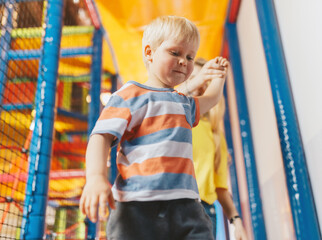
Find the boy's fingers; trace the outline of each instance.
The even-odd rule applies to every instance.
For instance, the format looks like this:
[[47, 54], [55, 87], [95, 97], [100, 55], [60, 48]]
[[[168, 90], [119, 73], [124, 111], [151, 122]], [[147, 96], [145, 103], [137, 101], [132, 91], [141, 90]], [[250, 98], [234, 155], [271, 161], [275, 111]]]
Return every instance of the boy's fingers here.
[[97, 197], [93, 197], [91, 200], [90, 205], [89, 214], [88, 218], [89, 217], [92, 222], [96, 222], [97, 220], [98, 203], [98, 201]]
[[108, 201], [109, 205], [112, 209], [116, 209], [115, 205], [115, 201], [112, 194], [111, 193], [108, 197]]
[[228, 67], [229, 63], [227, 59], [224, 58], [221, 63], [222, 66], [227, 67]]
[[106, 195], [104, 194], [103, 193], [100, 197], [99, 202], [99, 210], [100, 208], [99, 212], [102, 217], [104, 217], [106, 214], [106, 207], [107, 209], [106, 203], [107, 205], [107, 200], [108, 200]]
[[88, 216], [89, 216], [90, 210], [90, 199], [91, 198], [87, 197], [84, 202], [84, 214]]
[[218, 57], [217, 63], [220, 65], [222, 65], [222, 62], [223, 58], [222, 57]]
[[225, 74], [226, 73], [225, 69], [220, 70], [218, 69], [214, 69], [210, 70], [210, 68], [206, 73], [206, 75], [210, 75], [208, 76], [213, 77], [215, 75], [221, 74]]
[[207, 74], [212, 74], [224, 71], [224, 68], [211, 68], [213, 69], [208, 69]]
[[80, 211], [84, 214], [85, 214], [84, 203], [84, 197], [82, 196], [80, 200], [79, 207]]
[[210, 68], [209, 66], [209, 70], [224, 70], [225, 68], [225, 67], [218, 64], [216, 64], [212, 65]]
[[214, 60], [210, 62], [213, 62], [217, 65], [218, 65], [218, 66], [214, 66], [214, 67], [219, 68], [217, 67], [220, 66], [222, 67], [226, 67], [230, 64], [229, 63], [226, 58], [221, 57], [217, 57], [213, 59]]

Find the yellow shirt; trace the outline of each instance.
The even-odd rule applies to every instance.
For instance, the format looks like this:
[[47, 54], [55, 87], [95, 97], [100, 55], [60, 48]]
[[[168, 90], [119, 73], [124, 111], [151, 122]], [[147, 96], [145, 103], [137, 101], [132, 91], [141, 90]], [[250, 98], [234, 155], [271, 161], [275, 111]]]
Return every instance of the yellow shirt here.
[[215, 153], [215, 145], [212, 132], [210, 122], [205, 118], [201, 118], [199, 123], [196, 127], [192, 129], [193, 158], [197, 182], [201, 200], [205, 201], [209, 204], [213, 204], [217, 200], [216, 187], [228, 189], [227, 179], [228, 173], [228, 162], [227, 164], [228, 155], [227, 146], [224, 134], [221, 134], [221, 159], [219, 167], [217, 171], [215, 171], [214, 157]]

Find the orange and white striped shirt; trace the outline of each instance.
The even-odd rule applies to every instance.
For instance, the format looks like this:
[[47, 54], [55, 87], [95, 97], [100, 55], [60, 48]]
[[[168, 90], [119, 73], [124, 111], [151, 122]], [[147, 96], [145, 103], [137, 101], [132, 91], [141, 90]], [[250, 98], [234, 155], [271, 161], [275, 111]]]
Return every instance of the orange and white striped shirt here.
[[146, 86], [130, 80], [123, 87], [113, 94], [101, 114], [91, 134], [101, 134], [108, 133], [114, 135], [115, 139], [112, 145], [120, 144], [120, 150], [117, 157], [117, 165], [119, 173], [113, 186], [112, 190], [115, 199], [122, 202], [127, 201], [145, 201], [168, 200], [186, 198], [195, 199], [199, 198], [192, 157], [192, 127], [197, 125], [199, 120], [199, 104], [197, 99], [180, 94], [171, 88], [155, 88]]

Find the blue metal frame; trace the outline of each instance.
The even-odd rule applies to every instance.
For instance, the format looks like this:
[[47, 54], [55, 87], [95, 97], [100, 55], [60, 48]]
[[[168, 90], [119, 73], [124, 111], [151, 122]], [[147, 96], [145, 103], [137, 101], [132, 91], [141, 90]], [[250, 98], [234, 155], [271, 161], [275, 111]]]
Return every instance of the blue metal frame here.
[[[229, 108], [228, 104], [226, 104], [226, 109], [224, 117], [225, 134], [227, 145], [228, 151], [230, 155], [231, 159], [231, 163], [229, 167], [230, 171], [229, 170], [230, 174], [232, 193], [233, 201], [236, 208], [240, 215], [241, 213], [242, 215], [240, 200], [239, 195], [238, 182], [237, 175], [235, 158], [234, 153], [232, 136], [230, 119], [229, 112]], [[224, 90], [224, 95], [227, 103], [227, 101], [228, 97], [227, 96], [227, 89], [226, 84]]]
[[33, 105], [31, 104], [3, 104], [5, 105], [1, 105], [1, 108], [5, 111], [19, 110], [26, 109], [33, 109]]
[[[42, 51], [37, 49], [32, 49], [34, 50], [12, 50], [8, 51], [8, 60], [24, 60], [39, 59], [42, 53]], [[66, 58], [82, 56], [92, 55], [93, 51], [92, 47], [83, 47], [79, 48], [75, 48], [61, 49], [60, 55], [62, 58]]]
[[116, 163], [117, 153], [117, 146], [115, 146], [111, 148], [110, 158], [111, 158], [110, 160], [111, 164], [110, 171], [109, 180], [111, 184], [113, 184], [117, 176], [118, 172]]
[[[31, 2], [39, 2], [44, 0], [15, 0], [16, 3]], [[0, 4], [3, 4], [7, 2], [9, 0], [0, 0]]]
[[45, 35], [43, 39], [43, 54], [40, 59], [38, 80], [35, 104], [36, 108], [35, 125], [31, 142], [30, 151], [30, 163], [28, 172], [28, 176], [26, 188], [26, 197], [23, 212], [22, 226], [20, 239], [42, 239], [45, 232], [45, 220], [48, 192], [49, 176], [53, 139], [53, 130], [55, 111], [56, 84], [58, 73], [59, 53], [61, 38], [64, 0], [48, 0], [47, 10]]
[[260, 191], [258, 183], [256, 164], [253, 147], [252, 133], [249, 118], [246, 95], [244, 83], [241, 59], [240, 55], [238, 37], [235, 24], [226, 23], [226, 38], [228, 42], [231, 65], [233, 70], [234, 80], [237, 91], [236, 92], [236, 96], [238, 108], [238, 112], [240, 124], [241, 136], [245, 166], [248, 189], [250, 210], [253, 230], [255, 240], [264, 240], [267, 238], [265, 224], [263, 214]]
[[[89, 105], [88, 128], [88, 136], [90, 135], [100, 114], [100, 105], [101, 107], [100, 100], [101, 85], [102, 71], [102, 43], [103, 37], [101, 29], [99, 29], [94, 31], [93, 38], [93, 52], [92, 56], [91, 75], [91, 85], [89, 93], [91, 97], [91, 101]], [[97, 230], [96, 228], [96, 224], [87, 219], [88, 227], [87, 235], [87, 239], [95, 239]]]
[[89, 93], [91, 97], [91, 101], [89, 105], [88, 128], [88, 134], [90, 135], [100, 114], [100, 94], [101, 90], [102, 68], [102, 33], [100, 29], [99, 30], [95, 30], [93, 36], [93, 49], [91, 69], [91, 85]]
[[[116, 163], [117, 153], [117, 146], [114, 146], [111, 150], [110, 156], [111, 158], [111, 164], [110, 171], [109, 182], [113, 184], [117, 176], [118, 172]], [[116, 74], [111, 76], [111, 93], [115, 92], [117, 89], [118, 74]]]
[[322, 239], [318, 221], [306, 163], [305, 155], [300, 132], [290, 84], [286, 61], [285, 61], [283, 48], [278, 25], [274, 4], [272, 0], [256, 0], [257, 13], [259, 21], [262, 38], [267, 64], [270, 80], [277, 121], [281, 147], [283, 156], [285, 173], [286, 177], [288, 190], [297, 239]]
[[76, 112], [65, 111], [67, 110], [61, 108], [57, 108], [57, 113], [61, 115], [69, 117], [83, 121], [87, 122], [88, 119], [87, 116]]
[[1, 46], [0, 53], [0, 83], [0, 103], [2, 106], [2, 101], [4, 89], [6, 84], [7, 76], [6, 77], [8, 66], [8, 52], [10, 48], [11, 38], [11, 33], [13, 21], [12, 17], [14, 8], [13, 3], [15, 2], [12, 0], [6, 2], [4, 11], [7, 11], [8, 13], [6, 25], [2, 26], [2, 29], [4, 33], [0, 38], [0, 48]]

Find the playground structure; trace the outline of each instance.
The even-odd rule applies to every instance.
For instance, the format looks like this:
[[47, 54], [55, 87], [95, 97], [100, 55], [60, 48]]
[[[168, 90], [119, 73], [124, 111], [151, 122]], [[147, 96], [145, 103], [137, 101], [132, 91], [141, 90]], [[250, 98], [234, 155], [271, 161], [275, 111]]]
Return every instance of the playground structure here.
[[[177, 4], [177, 10], [171, 1], [163, 1], [163, 8], [154, 2], [150, 3], [149, 16], [141, 9], [142, 16], [133, 15], [133, 9], [139, 12], [140, 1], [131, 1], [51, 0], [47, 1], [33, 0], [0, 1], [1, 25], [0, 48], [1, 56], [0, 79], [0, 238], [9, 239], [71, 239], [105, 239], [105, 220], [94, 225], [78, 212], [78, 201], [85, 181], [84, 160], [87, 138], [99, 114], [102, 105], [100, 97], [104, 93], [110, 94], [122, 84], [121, 76], [125, 82], [131, 79], [143, 81], [146, 75], [140, 53], [141, 49], [140, 42], [142, 27], [157, 15], [168, 14], [188, 15], [201, 30], [201, 48], [198, 55], [208, 58], [221, 54], [229, 58], [232, 66], [225, 91], [228, 102], [225, 124], [227, 141], [233, 161], [230, 167], [231, 185], [235, 204], [242, 215], [250, 239], [321, 239], [321, 196], [310, 184], [310, 178], [314, 186], [320, 179], [307, 169], [312, 161], [322, 155], [310, 155], [311, 149], [304, 149], [300, 135], [306, 136], [305, 125], [299, 125], [297, 120], [302, 113], [296, 114], [288, 73], [277, 25], [273, 1], [210, 1], [202, 7], [198, 1], [187, 4]], [[259, 79], [267, 79], [263, 96], [269, 90], [272, 96], [269, 103], [256, 97], [252, 102], [263, 102], [273, 118], [273, 128], [268, 121], [264, 127], [255, 124], [264, 121], [254, 117], [260, 115], [252, 103], [251, 85], [255, 85], [247, 65], [247, 55], [254, 50], [244, 42], [252, 40], [251, 25], [245, 34], [241, 34], [244, 19], [253, 15], [259, 26], [258, 38], [264, 49], [258, 50], [264, 55], [254, 60], [259, 67], [262, 62], [267, 68], [268, 74], [260, 75]], [[111, 182], [115, 177], [115, 148], [111, 153]], [[257, 136], [264, 128], [269, 128], [274, 135]], [[218, 239], [229, 239], [229, 231], [216, 234]], [[219, 224], [228, 226], [222, 215]], [[202, 11], [210, 8], [217, 9], [214, 13]], [[261, 142], [260, 138], [268, 139], [272, 141]], [[208, 33], [213, 32], [218, 42], [214, 42], [214, 36]], [[272, 231], [279, 226], [282, 231]], [[277, 5], [280, 12], [284, 9]], [[305, 153], [311, 158], [306, 160]], [[322, 129], [321, 123], [317, 129]]]
[[[54, 235], [56, 239], [84, 239], [86, 232], [84, 217], [78, 212], [78, 199], [85, 181], [84, 168], [84, 156], [86, 148], [88, 129], [89, 101], [88, 97], [92, 78], [97, 77], [99, 92], [110, 92], [112, 74], [105, 72], [101, 72], [102, 37], [92, 24], [82, 23], [73, 12], [81, 7], [90, 20], [89, 13], [84, 11], [87, 7], [84, 2], [74, 6], [72, 1], [61, 2], [31, 1], [6, 1], [1, 7], [1, 17], [2, 21], [1, 32], [1, 120], [0, 171], [1, 212], [0, 235], [9, 239], [27, 239], [30, 234], [30, 239], [40, 239], [38, 235], [34, 236], [31, 232], [44, 231], [45, 216], [39, 217], [39, 211], [47, 211], [46, 222], [46, 236]], [[98, 66], [98, 76], [94, 74]], [[41, 121], [43, 126], [38, 126]], [[38, 139], [43, 139], [47, 144]], [[45, 165], [40, 164], [43, 160]]]

